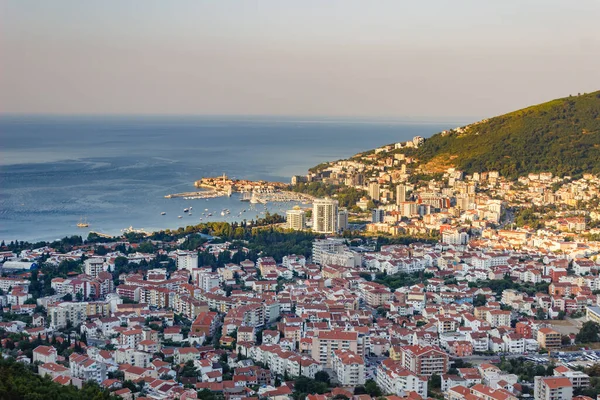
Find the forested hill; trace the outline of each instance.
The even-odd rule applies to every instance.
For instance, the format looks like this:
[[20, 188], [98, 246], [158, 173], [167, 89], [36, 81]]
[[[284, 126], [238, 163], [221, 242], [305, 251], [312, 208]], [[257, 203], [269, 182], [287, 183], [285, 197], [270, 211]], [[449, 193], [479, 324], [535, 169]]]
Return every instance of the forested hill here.
[[562, 98], [478, 122], [465, 127], [437, 134], [428, 139], [413, 153], [426, 170], [434, 171], [449, 166], [454, 166], [468, 173], [483, 171], [497, 170], [505, 177], [513, 178], [532, 172], [552, 172], [558, 176], [571, 175], [576, 176], [586, 172], [600, 174], [600, 91], [592, 93]]

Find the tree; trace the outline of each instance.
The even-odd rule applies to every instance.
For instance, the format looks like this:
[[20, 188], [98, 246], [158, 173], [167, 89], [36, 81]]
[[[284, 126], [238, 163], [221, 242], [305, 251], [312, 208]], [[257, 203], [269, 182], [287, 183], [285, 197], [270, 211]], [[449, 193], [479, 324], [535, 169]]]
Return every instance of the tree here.
[[128, 263], [128, 259], [126, 257], [120, 256], [116, 258], [115, 257], [114, 266], [115, 264], [115, 269], [122, 268], [126, 267]]
[[364, 386], [360, 385], [361, 386], [356, 386], [354, 389], [354, 395], [357, 395], [366, 394], [366, 391]]
[[205, 400], [217, 400], [223, 396], [220, 397], [208, 389], [203, 389], [197, 392], [198, 396], [198, 399]]
[[95, 253], [100, 256], [104, 256], [104, 255], [108, 254], [108, 251], [106, 247], [102, 246], [97, 246], [95, 250]]
[[367, 380], [364, 386], [364, 388], [367, 393], [368, 394], [373, 397], [380, 397], [382, 394], [382, 392], [375, 381], [371, 379]]
[[478, 294], [474, 300], [473, 303], [474, 307], [478, 307], [485, 306], [486, 302], [487, 304], [487, 299], [485, 295], [483, 294]]
[[315, 374], [315, 380], [319, 382], [323, 382], [329, 385], [330, 381], [330, 377], [328, 373], [325, 371], [320, 371]]
[[592, 321], [586, 321], [579, 332], [576, 336], [576, 341], [579, 343], [590, 343], [599, 341], [600, 324]]
[[182, 370], [181, 375], [183, 377], [196, 377], [197, 375], [197, 371], [194, 365], [193, 361], [189, 360], [185, 364]]
[[156, 250], [154, 245], [149, 241], [144, 241], [146, 242], [141, 243], [138, 248], [140, 252], [145, 253], [154, 253], [155, 251]]
[[294, 389], [297, 394], [315, 394], [313, 393], [321, 394], [325, 393], [328, 389], [328, 385], [326, 383], [317, 381], [303, 376], [299, 376], [294, 382]]
[[547, 319], [547, 314], [542, 308], [538, 308], [536, 312], [536, 319], [540, 320], [544, 320]]
[[441, 379], [440, 375], [436, 374], [432, 374], [429, 380], [429, 388], [434, 389], [440, 389], [441, 387]]

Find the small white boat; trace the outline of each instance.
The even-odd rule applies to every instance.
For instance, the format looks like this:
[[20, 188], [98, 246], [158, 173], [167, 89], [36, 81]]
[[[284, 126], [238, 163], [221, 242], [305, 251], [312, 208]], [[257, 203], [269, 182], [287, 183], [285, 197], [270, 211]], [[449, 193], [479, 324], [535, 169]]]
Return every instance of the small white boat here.
[[180, 219], [183, 217], [181, 215], [177, 217]]
[[166, 215], [166, 212], [161, 212], [161, 215]]
[[183, 211], [185, 213], [189, 212], [189, 209], [188, 208], [184, 208]]

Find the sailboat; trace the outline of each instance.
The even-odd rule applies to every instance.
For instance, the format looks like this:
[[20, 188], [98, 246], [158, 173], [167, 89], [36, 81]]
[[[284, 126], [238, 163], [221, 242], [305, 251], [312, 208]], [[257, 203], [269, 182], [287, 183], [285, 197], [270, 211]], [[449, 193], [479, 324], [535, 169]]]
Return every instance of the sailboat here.
[[81, 217], [78, 223], [77, 222], [77, 227], [80, 228], [90, 227], [89, 226], [89, 222], [88, 224], [87, 219], [83, 219]]

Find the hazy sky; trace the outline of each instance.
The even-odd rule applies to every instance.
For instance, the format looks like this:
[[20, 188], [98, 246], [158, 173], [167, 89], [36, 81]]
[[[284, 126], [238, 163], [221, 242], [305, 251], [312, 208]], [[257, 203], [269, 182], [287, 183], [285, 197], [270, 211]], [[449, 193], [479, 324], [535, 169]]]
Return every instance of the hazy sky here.
[[600, 0], [591, 0], [273, 0], [195, 0], [191, 1], [61, 0], [0, 0], [0, 113], [121, 114], [241, 114], [421, 117], [490, 116], [561, 96], [600, 89]]

